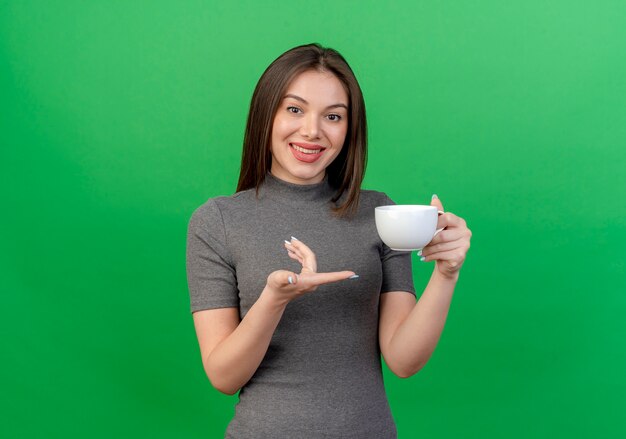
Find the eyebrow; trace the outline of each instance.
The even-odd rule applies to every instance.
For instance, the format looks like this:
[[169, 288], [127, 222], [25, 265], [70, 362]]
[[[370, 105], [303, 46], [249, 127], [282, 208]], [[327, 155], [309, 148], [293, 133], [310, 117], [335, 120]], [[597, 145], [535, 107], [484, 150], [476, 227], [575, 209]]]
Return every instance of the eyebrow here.
[[[296, 95], [292, 94], [286, 94], [283, 99], [288, 98], [292, 98], [301, 102], [308, 105], [308, 102], [304, 99]], [[338, 103], [327, 106], [326, 109], [328, 109], [342, 107], [348, 110], [348, 108], [346, 104], [341, 103]]]

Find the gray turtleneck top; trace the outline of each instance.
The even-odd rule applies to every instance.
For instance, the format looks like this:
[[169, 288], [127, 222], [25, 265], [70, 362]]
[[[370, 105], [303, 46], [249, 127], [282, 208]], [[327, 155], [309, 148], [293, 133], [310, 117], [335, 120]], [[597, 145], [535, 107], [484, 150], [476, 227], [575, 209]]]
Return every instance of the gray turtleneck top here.
[[390, 250], [377, 235], [374, 219], [374, 207], [393, 203], [384, 193], [362, 190], [357, 215], [347, 219], [338, 219], [331, 214], [330, 199], [334, 193], [327, 180], [315, 185], [298, 185], [286, 182], [268, 174], [256, 198], [255, 189], [239, 192], [231, 196], [210, 199], [194, 211], [189, 223], [187, 241], [187, 272], [192, 312], [213, 308], [238, 307], [242, 319], [259, 297], [271, 272], [282, 269], [300, 272], [301, 266], [288, 256], [282, 244], [293, 236], [308, 245], [317, 256], [319, 272], [353, 270], [360, 278], [321, 286], [314, 292], [298, 298], [289, 303], [273, 336], [266, 355], [254, 375], [240, 391], [235, 415], [225, 432], [227, 438], [396, 438], [396, 429], [384, 390], [378, 336], [379, 295], [391, 291], [405, 291], [415, 294], [412, 278], [410, 254]]

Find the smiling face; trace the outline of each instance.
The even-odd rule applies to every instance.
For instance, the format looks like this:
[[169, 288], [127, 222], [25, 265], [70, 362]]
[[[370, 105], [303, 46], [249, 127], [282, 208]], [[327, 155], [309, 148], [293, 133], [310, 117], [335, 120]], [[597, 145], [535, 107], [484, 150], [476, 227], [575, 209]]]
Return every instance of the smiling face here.
[[272, 125], [271, 146], [272, 161], [270, 172], [279, 179], [297, 184], [313, 184], [321, 182], [325, 175], [325, 171], [342, 149], [348, 128], [348, 95], [342, 84], [336, 76], [329, 72], [305, 71], [295, 77], [288, 87], [278, 108]]

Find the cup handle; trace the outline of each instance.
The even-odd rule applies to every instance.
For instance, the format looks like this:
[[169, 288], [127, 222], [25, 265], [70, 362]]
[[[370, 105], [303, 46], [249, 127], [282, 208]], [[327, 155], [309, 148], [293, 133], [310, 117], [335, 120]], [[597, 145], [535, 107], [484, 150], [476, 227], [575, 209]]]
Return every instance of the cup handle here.
[[[433, 238], [444, 229], [445, 228], [441, 228], [436, 230], [433, 236]], [[444, 212], [440, 210], [438, 210], [438, 216], [444, 214]]]

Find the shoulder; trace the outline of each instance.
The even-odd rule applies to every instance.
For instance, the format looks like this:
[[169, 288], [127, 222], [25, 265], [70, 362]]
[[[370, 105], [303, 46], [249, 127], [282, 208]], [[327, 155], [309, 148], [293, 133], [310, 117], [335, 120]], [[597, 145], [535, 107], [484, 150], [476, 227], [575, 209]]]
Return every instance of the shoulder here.
[[380, 191], [365, 189], [360, 190], [360, 203], [370, 206], [370, 205], [381, 206], [386, 205], [397, 204], [385, 193]]
[[220, 196], [209, 198], [205, 202], [195, 209], [191, 216], [191, 221], [195, 221], [210, 220], [214, 221], [223, 217], [224, 213], [233, 210], [249, 207], [251, 202], [254, 202], [255, 196], [255, 189], [248, 189], [250, 190], [241, 191], [229, 196]]
[[217, 221], [221, 221], [221, 211], [219, 205], [220, 199], [225, 197], [217, 197], [215, 198], [211, 198], [207, 200], [193, 211], [189, 222], [190, 226], [196, 226], [200, 227], [204, 225], [215, 223]]
[[375, 210], [376, 207], [396, 204], [386, 193], [379, 191], [367, 189], [360, 189], [359, 196], [358, 209], [356, 215], [357, 217], [361, 217], [369, 219], [373, 219]]
[[[220, 196], [209, 198], [192, 212], [191, 216], [188, 223], [188, 232], [203, 235], [212, 235], [224, 239], [225, 231], [225, 225], [224, 216], [232, 211], [249, 206], [248, 200], [250, 191], [244, 191], [228, 196]], [[253, 198], [255, 190], [251, 190]]]

